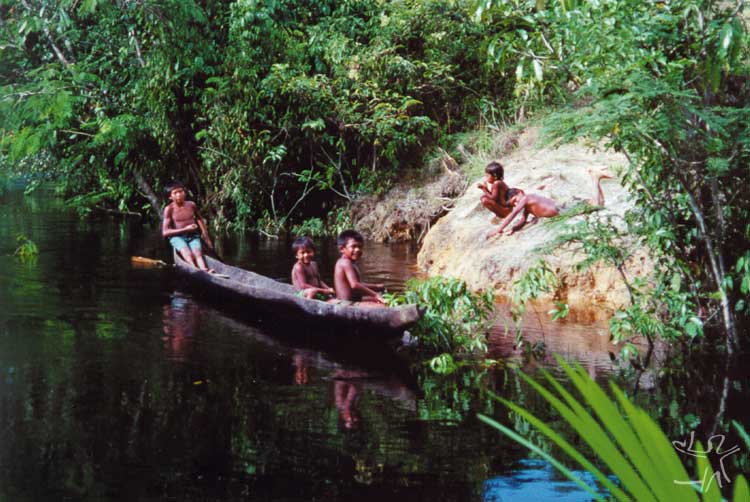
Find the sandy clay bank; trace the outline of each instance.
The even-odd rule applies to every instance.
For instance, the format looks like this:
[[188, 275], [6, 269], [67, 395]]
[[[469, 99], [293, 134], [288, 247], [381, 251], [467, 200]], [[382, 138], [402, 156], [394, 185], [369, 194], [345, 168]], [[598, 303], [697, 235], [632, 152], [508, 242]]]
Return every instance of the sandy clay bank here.
[[[498, 226], [491, 222], [493, 215], [480, 204], [480, 192], [475, 186], [481, 179], [472, 180], [451, 211], [434, 224], [425, 237], [418, 258], [418, 265], [430, 275], [441, 275], [463, 279], [474, 289], [492, 288], [500, 297], [509, 295], [513, 284], [526, 270], [544, 258], [560, 279], [560, 286], [553, 296], [545, 298], [564, 301], [574, 309], [595, 306], [616, 307], [628, 303], [627, 291], [616, 268], [598, 265], [584, 272], [575, 270], [575, 264], [581, 261], [583, 255], [563, 248], [543, 255], [540, 249], [554, 240], [564, 226], [544, 219], [538, 224], [527, 226], [511, 236], [501, 236], [486, 240], [486, 235]], [[625, 166], [626, 158], [613, 152], [595, 151], [583, 145], [564, 145], [558, 148], [538, 148], [538, 131], [530, 128], [518, 138], [518, 147], [509, 154], [499, 159], [505, 167], [505, 180], [509, 187], [516, 187], [551, 198], [566, 207], [594, 198], [594, 185], [588, 170], [604, 167]], [[615, 178], [601, 181], [606, 205], [600, 214], [612, 213], [622, 216], [632, 205], [626, 191]], [[628, 274], [644, 274], [650, 266], [644, 251], [636, 253], [627, 265]]]

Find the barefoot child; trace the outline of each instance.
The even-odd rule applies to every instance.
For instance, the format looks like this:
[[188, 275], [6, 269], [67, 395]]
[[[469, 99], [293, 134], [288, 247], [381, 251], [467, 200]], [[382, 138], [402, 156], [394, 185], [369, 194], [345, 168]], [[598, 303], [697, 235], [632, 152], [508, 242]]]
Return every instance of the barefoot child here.
[[309, 299], [314, 299], [325, 301], [335, 294], [334, 290], [327, 285], [321, 280], [317, 263], [313, 260], [315, 253], [315, 247], [311, 238], [306, 235], [295, 240], [292, 245], [297, 261], [293, 267], [292, 272], [292, 283], [299, 291], [299, 295]]
[[601, 179], [610, 179], [613, 177], [606, 166], [598, 169], [592, 168], [588, 169], [588, 172], [592, 179], [594, 187], [595, 198], [591, 201], [593, 205], [604, 207], [605, 202], [604, 195], [601, 186]]
[[334, 270], [334, 286], [337, 299], [353, 302], [366, 302], [384, 304], [383, 298], [376, 292], [385, 289], [383, 284], [370, 284], [361, 281], [361, 274], [356, 263], [361, 257], [364, 240], [361, 234], [353, 230], [345, 230], [338, 236], [337, 241], [341, 256], [336, 262]]
[[506, 193], [508, 188], [503, 180], [504, 176], [504, 168], [499, 162], [493, 161], [488, 163], [485, 170], [486, 176], [486, 181], [476, 185], [483, 193], [480, 199], [483, 206], [489, 210], [499, 218], [502, 218], [508, 215], [513, 208], [507, 201], [507, 197]]
[[205, 241], [209, 248], [214, 248], [208, 233], [206, 223], [200, 214], [195, 203], [187, 200], [184, 185], [178, 181], [172, 181], [165, 187], [171, 202], [165, 207], [163, 215], [162, 233], [163, 237], [168, 238], [170, 243], [179, 254], [191, 265], [212, 274], [213, 270], [208, 268], [204, 259], [201, 244], [201, 238]]
[[532, 224], [537, 222], [540, 217], [552, 217], [559, 214], [559, 208], [554, 200], [535, 194], [525, 194], [522, 189], [514, 188], [508, 190], [509, 203], [514, 206], [513, 209], [501, 223], [499, 227], [487, 235], [488, 239], [503, 232], [506, 226], [511, 223], [518, 214], [523, 211], [523, 215], [520, 221], [510, 229], [505, 231], [505, 235], [510, 235], [524, 227], [530, 213], [535, 219]]

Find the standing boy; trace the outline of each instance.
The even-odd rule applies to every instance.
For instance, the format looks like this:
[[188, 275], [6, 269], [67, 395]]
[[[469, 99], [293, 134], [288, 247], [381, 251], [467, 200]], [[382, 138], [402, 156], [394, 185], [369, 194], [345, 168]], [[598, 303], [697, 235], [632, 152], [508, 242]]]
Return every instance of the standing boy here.
[[162, 235], [167, 238], [176, 251], [190, 264], [206, 272], [213, 273], [213, 270], [208, 268], [203, 256], [201, 244], [201, 237], [210, 248], [214, 248], [208, 233], [206, 222], [199, 213], [195, 203], [186, 199], [185, 185], [178, 181], [172, 181], [165, 187], [171, 202], [166, 207], [163, 214]]
[[292, 283], [299, 291], [301, 295], [308, 299], [315, 299], [326, 301], [329, 297], [334, 295], [336, 292], [321, 280], [317, 263], [313, 260], [315, 253], [315, 247], [311, 238], [306, 235], [295, 240], [292, 245], [297, 261], [293, 267], [292, 272]]
[[486, 176], [486, 181], [476, 185], [483, 193], [480, 199], [483, 206], [489, 210], [499, 218], [503, 218], [511, 212], [512, 206], [508, 203], [506, 195], [508, 188], [503, 180], [504, 176], [504, 168], [499, 162], [493, 161], [488, 163], [485, 170]]
[[336, 261], [334, 272], [334, 286], [337, 299], [353, 302], [367, 302], [384, 304], [384, 299], [376, 292], [384, 289], [384, 284], [370, 284], [361, 281], [361, 275], [356, 262], [361, 258], [364, 240], [361, 234], [353, 230], [346, 230], [340, 233], [336, 241], [342, 256]]

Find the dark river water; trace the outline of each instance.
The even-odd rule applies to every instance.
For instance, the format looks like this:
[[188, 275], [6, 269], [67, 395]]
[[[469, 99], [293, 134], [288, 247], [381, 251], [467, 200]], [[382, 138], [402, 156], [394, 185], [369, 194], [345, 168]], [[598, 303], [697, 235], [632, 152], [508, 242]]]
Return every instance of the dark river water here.
[[[507, 362], [500, 369], [463, 371], [444, 378], [431, 373], [388, 346], [342, 348], [329, 343], [321, 346], [303, 325], [297, 333], [274, 326], [277, 320], [240, 314], [185, 292], [172, 270], [133, 267], [131, 256], [168, 257], [170, 252], [153, 228], [111, 217], [80, 217], [45, 191], [27, 197], [15, 190], [0, 200], [0, 501], [82, 500], [168, 500], [191, 501], [247, 500], [290, 501], [329, 500], [582, 501], [591, 499], [521, 447], [476, 419], [477, 411], [500, 417], [509, 415], [479, 387], [540, 408], [539, 398], [527, 392], [512, 367], [555, 367], [552, 352], [582, 363], [593, 377], [606, 377], [613, 371], [602, 313], [587, 313], [555, 325], [532, 313], [524, 324], [527, 340], [544, 343], [548, 355], [532, 361], [513, 349], [513, 337], [502, 318], [492, 333], [491, 355]], [[294, 260], [286, 242], [259, 240], [249, 235], [219, 241], [224, 260], [285, 280]], [[362, 271], [368, 277], [398, 291], [406, 279], [415, 275], [416, 248], [409, 245], [368, 245]], [[13, 256], [19, 234], [38, 244], [38, 259], [26, 263]], [[331, 270], [336, 248], [324, 244], [317, 258], [323, 270]]]

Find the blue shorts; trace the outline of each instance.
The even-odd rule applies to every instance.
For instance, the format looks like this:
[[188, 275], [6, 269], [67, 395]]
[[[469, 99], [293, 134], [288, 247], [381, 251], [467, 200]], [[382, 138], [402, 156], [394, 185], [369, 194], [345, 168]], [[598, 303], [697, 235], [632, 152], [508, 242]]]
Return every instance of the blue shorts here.
[[192, 251], [198, 251], [202, 250], [201, 242], [201, 238], [200, 234], [186, 234], [188, 235], [173, 236], [168, 239], [170, 243], [178, 252], [189, 246]]

